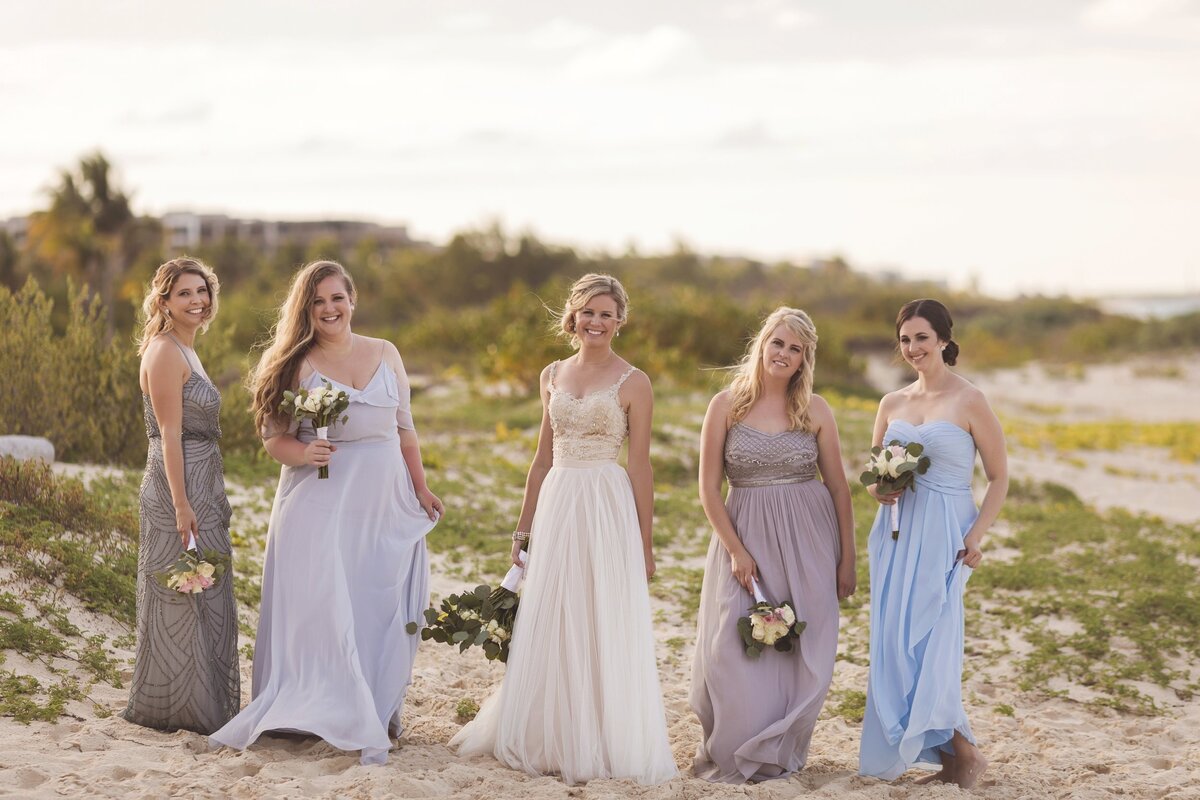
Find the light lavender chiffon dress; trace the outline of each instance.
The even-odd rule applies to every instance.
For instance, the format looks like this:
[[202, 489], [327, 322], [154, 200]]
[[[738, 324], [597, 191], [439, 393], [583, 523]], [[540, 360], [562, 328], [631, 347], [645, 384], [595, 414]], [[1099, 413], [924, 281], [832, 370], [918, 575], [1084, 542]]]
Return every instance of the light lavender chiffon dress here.
[[[336, 446], [328, 479], [318, 479], [316, 466], [283, 466], [271, 516], [263, 572], [261, 614], [255, 646], [252, 702], [209, 739], [214, 744], [244, 749], [266, 731], [308, 732], [343, 750], [360, 750], [362, 763], [385, 763], [392, 737], [400, 732], [400, 715], [420, 637], [405, 631], [408, 622], [420, 622], [429, 598], [428, 560], [424, 536], [434, 525], [421, 509], [399, 446], [398, 427], [412, 429], [407, 378], [382, 362], [367, 386], [360, 390], [330, 381], [349, 394], [348, 423], [331, 427], [330, 439]], [[322, 376], [315, 372], [301, 383], [311, 389], [321, 384]], [[305, 443], [314, 436], [307, 421], [296, 434]]]
[[817, 443], [813, 433], [792, 431], [771, 435], [737, 422], [727, 433], [723, 459], [730, 486], [726, 505], [736, 531], [758, 566], [763, 592], [771, 602], [789, 601], [807, 626], [795, 651], [782, 653], [769, 648], [756, 659], [748, 658], [736, 626], [738, 618], [745, 615], [754, 600], [733, 577], [728, 553], [715, 535], [710, 544], [701, 595], [690, 702], [702, 725], [703, 737], [693, 766], [696, 775], [707, 780], [734, 783], [783, 777], [804, 768], [811, 736], [832, 679], [840, 620], [835, 575], [841, 549], [832, 499], [824, 484], [816, 479]]

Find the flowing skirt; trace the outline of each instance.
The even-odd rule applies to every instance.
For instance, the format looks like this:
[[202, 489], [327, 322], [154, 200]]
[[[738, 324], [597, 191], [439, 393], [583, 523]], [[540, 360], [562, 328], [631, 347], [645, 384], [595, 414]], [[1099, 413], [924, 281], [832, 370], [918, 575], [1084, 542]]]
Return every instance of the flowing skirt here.
[[871, 580], [870, 665], [866, 706], [860, 752], [860, 773], [892, 780], [914, 765], [941, 767], [939, 751], [953, 752], [949, 744], [956, 730], [975, 744], [962, 701], [961, 684], [963, 657], [963, 594], [971, 569], [955, 559], [965, 535], [978, 514], [969, 491], [945, 492], [919, 485], [916, 492], [907, 492], [901, 497], [899, 539], [892, 539], [889, 508], [881, 505], [868, 541]]
[[577, 462], [558, 460], [542, 484], [532, 531], [532, 548], [502, 687], [483, 705], [478, 716], [450, 741], [463, 754], [492, 754], [504, 764], [531, 774], [558, 774], [567, 785], [598, 778], [630, 778], [644, 784], [657, 784], [678, 774], [668, 741], [656, 662], [642, 544], [632, 489], [626, 472], [614, 462]]
[[384, 763], [391, 745], [390, 735], [400, 732], [400, 716], [420, 636], [405, 631], [408, 622], [420, 623], [428, 600], [429, 568], [424, 536], [434, 525], [421, 509], [396, 441], [376, 442], [342, 442], [328, 480], [318, 480], [316, 467], [283, 467], [271, 517], [263, 574], [261, 613], [255, 647], [252, 701], [230, 722], [210, 737], [212, 744], [244, 749], [263, 733], [272, 730], [315, 734], [340, 750], [360, 750], [362, 763]]
[[769, 649], [754, 660], [746, 656], [737, 623], [754, 601], [732, 575], [728, 553], [715, 535], [710, 545], [702, 590], [690, 701], [704, 732], [693, 767], [696, 775], [707, 780], [733, 783], [782, 777], [804, 768], [811, 736], [832, 679], [836, 656], [839, 621], [836, 572], [840, 551], [835, 510], [825, 484], [813, 480], [801, 483], [730, 489], [727, 506], [736, 530], [758, 566], [764, 595], [773, 603], [789, 602], [807, 625], [795, 650], [785, 654]]

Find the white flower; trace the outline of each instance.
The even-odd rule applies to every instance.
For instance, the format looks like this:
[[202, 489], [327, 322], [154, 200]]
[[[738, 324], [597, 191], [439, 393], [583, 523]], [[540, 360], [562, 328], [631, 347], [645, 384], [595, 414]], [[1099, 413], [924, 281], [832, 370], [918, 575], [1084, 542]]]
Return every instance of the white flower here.
[[794, 613], [790, 607], [786, 605], [777, 610], [790, 628], [796, 621]]
[[215, 566], [208, 562], [200, 562], [197, 566], [195, 572], [201, 576], [211, 578], [215, 571]]
[[332, 406], [335, 398], [331, 395], [326, 395], [322, 400], [322, 404], [326, 407]]
[[304, 402], [304, 409], [310, 412], [315, 412], [319, 411], [321, 407], [320, 402], [321, 404], [320, 398], [315, 395], [310, 394]]

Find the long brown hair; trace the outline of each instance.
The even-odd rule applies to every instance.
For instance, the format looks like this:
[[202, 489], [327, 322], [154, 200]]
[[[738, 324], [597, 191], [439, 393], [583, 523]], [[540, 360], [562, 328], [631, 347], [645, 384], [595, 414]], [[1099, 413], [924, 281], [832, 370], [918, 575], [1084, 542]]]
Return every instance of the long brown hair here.
[[294, 276], [285, 299], [279, 308], [278, 319], [272, 330], [271, 340], [247, 381], [253, 396], [251, 408], [256, 428], [261, 434], [270, 422], [286, 423], [278, 409], [284, 391], [296, 388], [291, 384], [296, 378], [300, 364], [315, 342], [315, 332], [312, 325], [311, 310], [318, 284], [330, 276], [341, 277], [352, 304], [356, 301], [356, 291], [351, 277], [342, 265], [334, 261], [320, 260], [307, 264]]
[[186, 256], [169, 260], [158, 267], [142, 303], [141, 316], [144, 320], [143, 326], [136, 338], [139, 356], [143, 355], [151, 342], [156, 336], [174, 330], [174, 322], [163, 303], [170, 295], [178, 278], [184, 274], [195, 274], [203, 279], [209, 294], [209, 303], [199, 330], [205, 333], [215, 317], [218, 307], [219, 282], [213, 270], [198, 259]]
[[809, 408], [812, 399], [816, 348], [818, 338], [815, 326], [809, 316], [802, 310], [788, 307], [779, 307], [765, 318], [759, 331], [738, 366], [730, 385], [731, 401], [730, 415], [734, 423], [744, 418], [762, 393], [762, 358], [765, 347], [775, 329], [782, 324], [801, 341], [804, 348], [801, 366], [791, 378], [786, 389], [787, 408], [791, 430], [811, 431]]

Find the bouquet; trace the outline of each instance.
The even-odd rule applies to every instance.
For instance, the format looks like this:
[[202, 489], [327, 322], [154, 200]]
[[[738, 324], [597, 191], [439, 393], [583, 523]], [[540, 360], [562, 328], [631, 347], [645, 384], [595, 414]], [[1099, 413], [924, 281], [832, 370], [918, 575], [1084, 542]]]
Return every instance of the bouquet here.
[[[931, 466], [931, 459], [923, 454], [924, 446], [918, 443], [904, 444], [897, 440], [893, 440], [886, 445], [872, 448], [871, 456], [866, 465], [866, 469], [859, 478], [864, 487], [876, 484], [879, 491], [888, 494], [909, 489], [915, 491], [915, 483], [916, 475], [924, 474]], [[895, 503], [890, 508], [892, 535], [893, 540], [898, 540], [899, 532], [899, 504]]]
[[[443, 599], [439, 608], [431, 607], [425, 610], [426, 627], [421, 631], [422, 640], [432, 640], [453, 646], [457, 645], [461, 653], [473, 646], [481, 646], [487, 659], [506, 663], [509, 652], [509, 645], [519, 603], [516, 591], [525, 569], [515, 565], [510, 568], [502, 583], [494, 589], [486, 585], [479, 585], [474, 590], [457, 595], [452, 594]], [[410, 622], [407, 627], [409, 634], [417, 633], [417, 622]], [[528, 558], [528, 552], [523, 550], [521, 556], [523, 560]]]
[[153, 577], [160, 585], [185, 594], [197, 594], [213, 586], [229, 566], [230, 557], [213, 550], [207, 550], [201, 555], [194, 537], [190, 533], [187, 546], [176, 562], [164, 572], [156, 573]]
[[780, 652], [787, 652], [793, 650], [793, 640], [798, 639], [806, 626], [806, 622], [797, 620], [793, 608], [786, 601], [777, 607], [768, 601], [762, 593], [757, 580], [752, 578], [752, 586], [755, 603], [748, 611], [748, 615], [738, 619], [737, 627], [744, 643], [746, 655], [755, 659], [769, 646]]
[[[330, 425], [336, 422], [346, 423], [349, 415], [343, 415], [339, 421], [338, 416], [348, 408], [349, 396], [344, 390], [334, 388], [328, 380], [322, 379], [324, 386], [309, 390], [303, 387], [294, 392], [285, 390], [280, 407], [281, 412], [298, 421], [310, 418], [317, 439], [327, 439]], [[318, 469], [318, 479], [327, 479], [329, 475], [329, 468], [327, 464]]]

